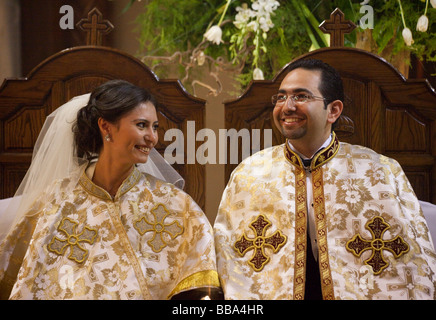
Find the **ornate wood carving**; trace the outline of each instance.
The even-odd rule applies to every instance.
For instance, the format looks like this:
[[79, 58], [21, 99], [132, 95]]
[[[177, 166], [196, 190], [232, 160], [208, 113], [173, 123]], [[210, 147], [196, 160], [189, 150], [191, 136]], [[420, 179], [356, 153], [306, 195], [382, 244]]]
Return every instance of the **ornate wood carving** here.
[[81, 20], [75, 25], [83, 31], [85, 31], [87, 35], [87, 39], [86, 44], [89, 45], [102, 45], [102, 36], [112, 31], [114, 27], [110, 21], [104, 20], [102, 14], [96, 7], [95, 7], [88, 13], [88, 17]]
[[319, 28], [325, 33], [330, 33], [330, 47], [344, 47], [344, 34], [349, 33], [354, 30], [356, 26], [353, 22], [349, 20], [345, 20], [345, 16], [343, 12], [338, 8], [337, 8], [332, 12], [329, 20], [325, 20], [320, 24]]

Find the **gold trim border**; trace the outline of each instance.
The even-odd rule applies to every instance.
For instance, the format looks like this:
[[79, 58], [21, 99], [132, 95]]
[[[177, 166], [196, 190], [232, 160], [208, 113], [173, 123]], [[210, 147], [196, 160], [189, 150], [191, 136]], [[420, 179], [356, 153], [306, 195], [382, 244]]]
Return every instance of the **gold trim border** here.
[[[335, 133], [336, 132], [332, 132], [332, 140], [328, 146], [320, 151], [314, 157], [311, 164], [310, 170], [314, 170], [320, 167], [335, 157], [339, 150], [340, 143]], [[288, 162], [299, 168], [304, 169], [304, 167], [300, 158], [289, 146], [288, 138], [285, 143], [284, 154]]]
[[[100, 187], [94, 184], [92, 180], [86, 175], [86, 169], [82, 174], [79, 180], [80, 185], [90, 194], [103, 200], [107, 200], [111, 201], [113, 200], [111, 196], [107, 191]], [[135, 166], [131, 173], [123, 182], [114, 198], [118, 198], [126, 193], [136, 185], [140, 179], [141, 173]]]
[[216, 287], [220, 288], [221, 287], [218, 274], [216, 270], [203, 270], [190, 275], [182, 280], [177, 285], [168, 296], [167, 299], [171, 299], [172, 296], [181, 292], [197, 288], [204, 287]]
[[295, 226], [295, 250], [294, 273], [294, 281], [293, 296], [294, 300], [304, 300], [305, 285], [306, 267], [307, 237], [307, 217], [306, 203], [307, 199], [306, 186], [306, 176], [305, 171], [297, 167], [295, 175], [296, 194], [295, 201], [296, 205]]
[[325, 208], [325, 202], [323, 184], [323, 171], [321, 167], [319, 167], [312, 172], [313, 195], [314, 207], [314, 213], [317, 232], [319, 264], [323, 300], [335, 300], [332, 275], [330, 267], [327, 237], [327, 222]]
[[119, 241], [124, 248], [128, 259], [132, 265], [135, 274], [137, 278], [138, 284], [144, 299], [147, 300], [152, 299], [148, 289], [148, 283], [144, 274], [142, 270], [141, 264], [138, 257], [135, 252], [129, 239], [126, 230], [121, 221], [121, 213], [117, 209], [115, 204], [109, 201], [108, 206], [108, 211], [113, 224], [119, 237]]

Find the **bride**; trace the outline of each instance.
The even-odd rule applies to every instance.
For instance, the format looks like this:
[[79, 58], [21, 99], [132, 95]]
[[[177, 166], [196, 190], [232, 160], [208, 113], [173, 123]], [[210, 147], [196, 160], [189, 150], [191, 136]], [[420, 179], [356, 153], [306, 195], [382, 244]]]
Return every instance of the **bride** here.
[[154, 148], [158, 140], [158, 123], [155, 100], [147, 91], [122, 80], [114, 80], [105, 83], [89, 94], [74, 98], [49, 116], [37, 141], [31, 167], [3, 217], [0, 228], [0, 298], [5, 299], [150, 299], [222, 297], [216, 270], [213, 235], [209, 221], [194, 200], [174, 184], [183, 186], [183, 180], [164, 160]]

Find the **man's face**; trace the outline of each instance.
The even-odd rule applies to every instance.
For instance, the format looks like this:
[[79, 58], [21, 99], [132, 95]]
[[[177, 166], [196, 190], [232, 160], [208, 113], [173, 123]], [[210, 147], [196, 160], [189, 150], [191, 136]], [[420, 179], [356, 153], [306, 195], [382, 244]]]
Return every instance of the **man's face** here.
[[[331, 109], [330, 103], [326, 110], [322, 99], [310, 99], [305, 102], [295, 102], [289, 97], [284, 103], [278, 104], [274, 107], [273, 113], [274, 121], [277, 127], [286, 138], [290, 139], [292, 144], [298, 149], [299, 145], [305, 149], [310, 150], [319, 148], [330, 135], [332, 121], [330, 113]], [[298, 94], [305, 94], [308, 96], [323, 97], [318, 88], [321, 80], [321, 71], [298, 68], [288, 73], [280, 85], [279, 92], [287, 95]], [[305, 150], [301, 149], [300, 152], [305, 153]]]

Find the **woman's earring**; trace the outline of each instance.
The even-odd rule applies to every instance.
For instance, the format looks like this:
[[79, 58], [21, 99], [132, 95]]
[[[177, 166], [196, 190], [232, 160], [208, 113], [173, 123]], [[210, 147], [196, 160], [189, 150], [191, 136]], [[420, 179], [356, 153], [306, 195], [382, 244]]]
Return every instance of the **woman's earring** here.
[[105, 137], [105, 140], [108, 142], [112, 141], [111, 140], [109, 135], [108, 133]]

